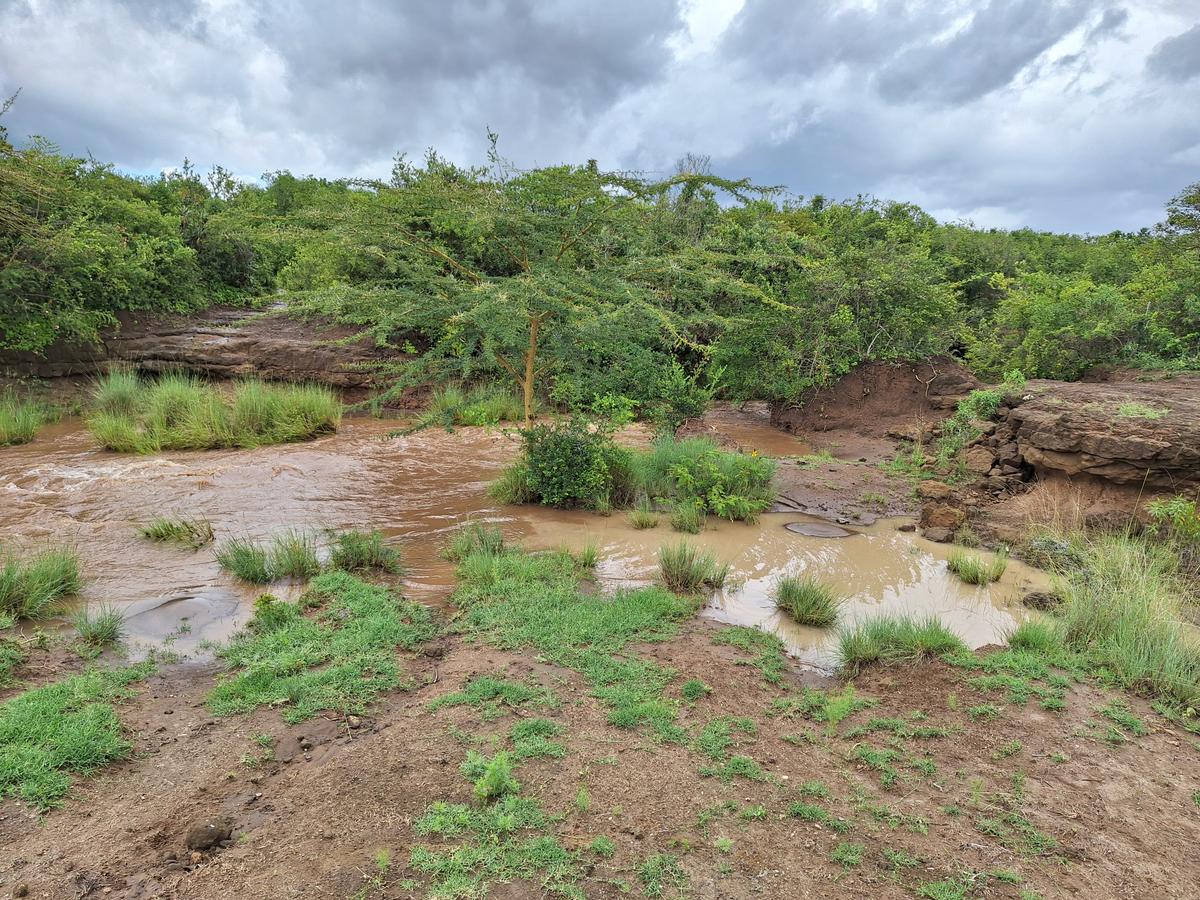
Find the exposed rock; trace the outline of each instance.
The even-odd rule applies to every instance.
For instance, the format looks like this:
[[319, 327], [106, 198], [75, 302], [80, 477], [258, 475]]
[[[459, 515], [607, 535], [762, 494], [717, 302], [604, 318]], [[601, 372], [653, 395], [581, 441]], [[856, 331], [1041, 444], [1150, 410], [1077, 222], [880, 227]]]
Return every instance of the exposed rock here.
[[974, 446], [967, 449], [963, 455], [963, 462], [968, 471], [977, 475], [986, 475], [996, 462], [990, 450], [982, 446]]
[[935, 480], [928, 480], [919, 483], [917, 489], [918, 496], [924, 499], [933, 500], [944, 500], [950, 497], [953, 493], [953, 489], [948, 485], [943, 482]]
[[947, 528], [937, 527], [931, 527], [923, 530], [922, 535], [928, 540], [940, 543], [946, 543], [951, 541], [953, 537], [953, 531]]
[[965, 519], [965, 512], [959, 508], [946, 503], [931, 501], [924, 505], [921, 512], [920, 523], [925, 529], [936, 528], [944, 528], [952, 531], [960, 526]]
[[207, 852], [221, 843], [230, 839], [232, 835], [233, 822], [227, 817], [200, 821], [192, 825], [188, 830], [185, 837], [185, 847], [189, 850], [195, 852]]
[[1183, 376], [1173, 379], [1149, 382], [1127, 381], [1102, 384], [1037, 381], [1029, 383], [1026, 396], [1011, 409], [1005, 422], [1013, 431], [1020, 459], [1042, 474], [1051, 473], [1072, 477], [1088, 476], [1111, 482], [1172, 490], [1200, 484], [1200, 377]]
[[373, 386], [376, 377], [363, 366], [395, 356], [393, 352], [379, 349], [368, 339], [351, 340], [356, 329], [333, 325], [327, 321], [303, 321], [283, 314], [281, 310], [262, 312], [236, 308], [216, 307], [190, 316], [142, 316], [122, 315], [119, 327], [103, 334], [99, 346], [57, 345], [48, 349], [45, 357], [22, 354], [0, 355], [0, 370], [10, 369], [38, 377], [96, 374], [112, 362], [122, 362], [150, 372], [184, 368], [218, 378], [254, 376], [270, 380], [318, 382], [341, 388], [363, 388]]

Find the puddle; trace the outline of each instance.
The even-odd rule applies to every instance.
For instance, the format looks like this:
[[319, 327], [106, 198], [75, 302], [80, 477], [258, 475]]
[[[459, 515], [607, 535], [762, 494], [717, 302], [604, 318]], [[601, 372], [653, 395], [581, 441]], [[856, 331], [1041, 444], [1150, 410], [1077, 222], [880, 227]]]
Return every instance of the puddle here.
[[[220, 540], [235, 535], [263, 538], [286, 528], [378, 528], [404, 546], [406, 595], [440, 607], [453, 589], [453, 565], [438, 556], [448, 534], [471, 515], [498, 522], [533, 549], [599, 543], [602, 557], [598, 572], [602, 590], [651, 582], [657, 575], [656, 554], [661, 545], [681, 538], [665, 524], [647, 531], [632, 530], [625, 517], [527, 507], [498, 507], [486, 497], [485, 487], [518, 452], [519, 440], [501, 431], [481, 429], [429, 430], [405, 437], [388, 438], [399, 422], [350, 418], [339, 433], [307, 443], [234, 451], [191, 452], [138, 458], [100, 451], [76, 419], [52, 425], [32, 444], [0, 449], [0, 544], [33, 547], [52, 541], [72, 541], [78, 547], [86, 580], [81, 603], [116, 605], [125, 611], [127, 631], [134, 645], [167, 642], [179, 653], [197, 654], [203, 641], [223, 641], [247, 620], [260, 587], [243, 584], [219, 570], [211, 546], [193, 552], [145, 542], [136, 527], [161, 514], [210, 518]], [[831, 636], [779, 617], [770, 598], [779, 575], [810, 572], [837, 587], [845, 598], [844, 619], [888, 612], [936, 613], [975, 647], [1000, 640], [1023, 615], [1018, 599], [1025, 590], [1045, 588], [1046, 577], [1014, 561], [1000, 582], [985, 589], [963, 585], [944, 569], [948, 548], [896, 530], [894, 522], [845, 529], [792, 513], [766, 514], [757, 525], [720, 522], [695, 539], [731, 565], [733, 583], [708, 604], [703, 613], [721, 621], [764, 627], [778, 633], [801, 659], [820, 665], [831, 660]], [[299, 587], [272, 584], [270, 592], [290, 597]]]

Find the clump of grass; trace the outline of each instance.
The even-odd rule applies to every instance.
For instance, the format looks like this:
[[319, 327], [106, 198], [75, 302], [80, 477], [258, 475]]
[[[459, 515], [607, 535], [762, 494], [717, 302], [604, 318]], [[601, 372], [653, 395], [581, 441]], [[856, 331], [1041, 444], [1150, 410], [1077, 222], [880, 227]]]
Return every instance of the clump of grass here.
[[[300, 603], [282, 602], [267, 595], [255, 604], [255, 615], [248, 627], [217, 653], [236, 673], [222, 680], [207, 699], [210, 709], [219, 716], [248, 711], [263, 705], [284, 706], [283, 718], [290, 723], [302, 721], [322, 710], [361, 714], [378, 694], [404, 685], [396, 650], [412, 650], [437, 634], [428, 610], [417, 604], [394, 597], [386, 588], [367, 583], [345, 572], [328, 572], [313, 581]], [[306, 616], [302, 609], [316, 607], [317, 613]]]
[[643, 498], [629, 514], [628, 517], [630, 524], [634, 529], [643, 530], [654, 528], [659, 524], [659, 519], [648, 499]]
[[0, 797], [16, 796], [44, 812], [59, 805], [69, 789], [73, 775], [87, 775], [129, 754], [130, 746], [124, 736], [113, 703], [133, 695], [129, 685], [146, 677], [153, 668], [149, 662], [128, 668], [112, 670], [93, 670], [26, 691], [0, 705]]
[[479, 676], [469, 680], [461, 691], [440, 696], [429, 703], [428, 708], [434, 710], [452, 706], [469, 705], [479, 710], [484, 721], [490, 721], [501, 717], [511, 710], [527, 705], [537, 705], [550, 708], [557, 704], [552, 692], [538, 686], [521, 682], [516, 682], [490, 676]]
[[441, 553], [445, 558], [454, 561], [461, 561], [475, 553], [494, 555], [503, 552], [505, 545], [502, 529], [479, 521], [470, 521], [455, 532]]
[[285, 578], [307, 578], [317, 575], [321, 568], [316, 552], [315, 542], [311, 535], [299, 530], [289, 529], [273, 537], [268, 545], [245, 538], [230, 538], [217, 547], [216, 558], [219, 565], [242, 580], [256, 584], [265, 584]]
[[442, 427], [449, 430], [456, 426], [494, 426], [506, 421], [511, 422], [522, 421], [524, 414], [522, 399], [513, 391], [502, 385], [483, 383], [466, 389], [460, 384], [451, 384], [433, 391], [427, 408], [404, 433], [411, 433], [431, 427]]
[[462, 774], [473, 782], [475, 796], [479, 801], [492, 802], [507, 795], [519, 793], [520, 784], [515, 777], [510, 755], [503, 751], [498, 751], [490, 758], [472, 749], [461, 767]]
[[704, 530], [707, 520], [707, 515], [702, 508], [692, 501], [680, 501], [673, 509], [670, 516], [670, 524], [673, 529], [680, 532], [690, 534], [698, 534]]
[[966, 583], [976, 585], [985, 585], [999, 580], [1003, 575], [1007, 566], [1007, 553], [1002, 551], [995, 554], [990, 561], [979, 556], [956, 549], [951, 552], [947, 561], [948, 569]]
[[1122, 402], [1118, 407], [1117, 411], [1118, 417], [1151, 420], [1159, 420], [1166, 417], [1171, 411], [1167, 408], [1155, 407], [1135, 401]]
[[830, 860], [840, 864], [846, 869], [861, 865], [865, 849], [863, 844], [842, 841], [831, 851]]
[[139, 529], [140, 535], [149, 540], [162, 543], [174, 543], [195, 550], [212, 542], [214, 538], [214, 530], [211, 522], [206, 519], [188, 519], [176, 517], [159, 517]]
[[702, 588], [721, 588], [728, 577], [728, 564], [718, 565], [712, 553], [699, 550], [684, 540], [675, 545], [666, 545], [659, 549], [659, 564], [662, 580], [670, 590], [678, 594], [694, 594]]
[[101, 378], [94, 387], [86, 425], [105, 448], [120, 452], [151, 453], [163, 450], [194, 450], [235, 447], [251, 447], [304, 440], [337, 430], [342, 412], [341, 403], [331, 389], [316, 385], [276, 385], [248, 379], [235, 385], [230, 396], [217, 387], [185, 373], [166, 374], [155, 380], [142, 379], [130, 371], [114, 371]]
[[1089, 539], [1078, 536], [1071, 540], [1080, 563], [1067, 573], [1061, 588], [1063, 601], [1057, 612], [1066, 649], [1085, 655], [1090, 665], [1127, 687], [1182, 707], [1195, 707], [1200, 701], [1200, 647], [1181, 622], [1180, 615], [1184, 592], [1177, 579], [1177, 559], [1167, 546], [1157, 546], [1129, 536], [1107, 536]]
[[797, 622], [811, 627], [826, 628], [833, 626], [837, 622], [839, 602], [828, 587], [812, 576], [804, 577], [785, 577], [780, 580], [776, 593], [776, 604]]
[[119, 643], [124, 633], [124, 616], [119, 610], [108, 606], [101, 606], [93, 613], [85, 608], [70, 616], [70, 623], [77, 633], [79, 642], [83, 647], [97, 651]]
[[1063, 647], [1061, 628], [1056, 621], [1045, 619], [1029, 619], [1019, 625], [1008, 637], [1008, 643], [1011, 648], [1050, 657], [1061, 654]]
[[20, 398], [12, 391], [5, 391], [0, 397], [0, 446], [28, 443], [33, 440], [44, 421], [43, 411], [35, 402]]
[[884, 616], [865, 621], [843, 630], [839, 636], [838, 658], [841, 669], [848, 674], [854, 674], [872, 663], [890, 664], [900, 662], [914, 662], [952, 652], [966, 652], [967, 648], [961, 639], [933, 617], [919, 620], [903, 616]]
[[637, 876], [643, 887], [643, 892], [646, 898], [661, 898], [666, 896], [665, 892], [668, 887], [674, 887], [681, 895], [687, 884], [687, 877], [676, 856], [668, 853], [660, 853], [647, 858], [637, 869]]
[[346, 571], [364, 571], [373, 569], [395, 574], [402, 571], [401, 555], [398, 550], [384, 543], [384, 534], [380, 530], [361, 531], [356, 529], [335, 533], [330, 553], [330, 563], [334, 568]]
[[24, 557], [8, 552], [0, 557], [0, 614], [16, 620], [42, 618], [52, 613], [59, 600], [78, 593], [82, 586], [77, 550], [71, 547], [50, 547]]

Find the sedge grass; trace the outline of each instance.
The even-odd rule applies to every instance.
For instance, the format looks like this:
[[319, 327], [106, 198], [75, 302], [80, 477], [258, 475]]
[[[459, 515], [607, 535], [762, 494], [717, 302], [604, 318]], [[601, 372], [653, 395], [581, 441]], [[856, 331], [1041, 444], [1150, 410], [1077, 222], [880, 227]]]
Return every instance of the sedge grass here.
[[143, 538], [158, 543], [174, 543], [192, 550], [196, 550], [212, 542], [214, 538], [214, 530], [211, 522], [206, 519], [189, 519], [178, 517], [158, 517], [138, 530]]
[[799, 624], [820, 628], [828, 628], [836, 624], [839, 608], [839, 602], [831, 590], [813, 576], [785, 577], [780, 580], [776, 592], [776, 602], [778, 607], [784, 611]]
[[95, 610], [81, 609], [70, 617], [70, 623], [77, 633], [79, 643], [88, 649], [99, 650], [120, 643], [124, 632], [124, 615], [118, 610], [109, 606], [102, 606]]
[[0, 555], [0, 616], [7, 616], [13, 619], [37, 619], [52, 614], [61, 599], [78, 593], [82, 585], [78, 553], [73, 547], [50, 547], [22, 556], [10, 552]]
[[43, 411], [37, 404], [29, 400], [18, 398], [16, 394], [10, 391], [0, 394], [0, 446], [28, 443], [33, 440], [44, 421]]
[[999, 580], [1003, 575], [1007, 567], [1007, 553], [1002, 551], [995, 554], [988, 560], [979, 555], [956, 549], [950, 552], [947, 562], [947, 568], [964, 582], [974, 585], [986, 585]]
[[677, 594], [693, 594], [704, 588], [720, 588], [728, 577], [729, 566], [718, 564], [711, 553], [702, 551], [683, 540], [679, 544], [662, 546], [659, 552], [659, 566], [662, 579], [667, 588]]
[[378, 530], [363, 531], [359, 530], [349, 530], [334, 534], [330, 554], [330, 563], [334, 568], [346, 571], [364, 571], [373, 569], [393, 574], [402, 572], [401, 556], [399, 550], [385, 543], [383, 533]]
[[854, 675], [868, 665], [919, 661], [952, 652], [966, 652], [967, 648], [961, 639], [934, 617], [918, 619], [906, 616], [882, 616], [857, 623], [842, 630], [839, 635], [838, 656], [840, 669], [847, 675]]

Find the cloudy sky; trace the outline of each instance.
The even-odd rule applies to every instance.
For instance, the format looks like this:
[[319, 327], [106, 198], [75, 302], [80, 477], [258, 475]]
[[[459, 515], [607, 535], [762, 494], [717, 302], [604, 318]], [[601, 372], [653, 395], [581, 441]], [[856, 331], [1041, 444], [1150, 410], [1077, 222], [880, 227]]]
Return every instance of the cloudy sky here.
[[41, 133], [72, 153], [89, 153], [133, 173], [156, 173], [189, 157], [204, 169], [216, 162], [248, 178], [276, 168], [325, 175], [386, 175], [395, 152], [419, 156], [430, 145], [461, 163], [482, 160], [487, 126], [501, 134], [501, 151], [524, 166], [597, 158], [602, 165], [665, 174], [685, 152], [710, 155], [716, 172], [786, 186], [793, 194], [847, 197], [862, 193], [919, 203], [940, 218], [1095, 233], [1153, 225], [1169, 197], [1200, 176], [1200, 0], [547, 0], [0, 0], [0, 94], [22, 93], [4, 121], [12, 138]]

